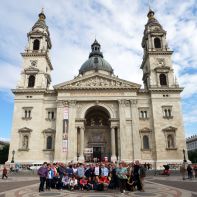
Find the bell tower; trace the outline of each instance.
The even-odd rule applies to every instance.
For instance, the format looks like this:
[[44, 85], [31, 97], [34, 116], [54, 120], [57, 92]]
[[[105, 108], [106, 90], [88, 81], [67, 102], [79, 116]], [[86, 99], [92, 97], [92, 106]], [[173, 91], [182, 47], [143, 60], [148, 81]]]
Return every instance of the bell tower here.
[[48, 27], [45, 22], [46, 17], [42, 9], [41, 13], [38, 15], [39, 17], [37, 21], [32, 28], [32, 30], [27, 34], [28, 40], [27, 46], [24, 52], [22, 53], [21, 54], [23, 58], [23, 66], [20, 80], [17, 86], [17, 89], [48, 89], [51, 82], [51, 72], [53, 69], [49, 56], [49, 50], [50, 50], [52, 46], [49, 32]]
[[145, 89], [158, 88], [173, 88], [178, 87], [178, 85], [174, 76], [174, 75], [171, 58], [173, 51], [171, 51], [168, 47], [168, 45], [166, 39], [166, 32], [161, 25], [157, 20], [155, 17], [155, 12], [150, 9], [147, 15], [148, 19], [148, 21], [146, 25], [145, 26], [144, 35], [142, 41], [142, 48], [144, 49], [144, 53], [143, 60], [141, 66], [142, 71], [143, 69], [143, 81]]

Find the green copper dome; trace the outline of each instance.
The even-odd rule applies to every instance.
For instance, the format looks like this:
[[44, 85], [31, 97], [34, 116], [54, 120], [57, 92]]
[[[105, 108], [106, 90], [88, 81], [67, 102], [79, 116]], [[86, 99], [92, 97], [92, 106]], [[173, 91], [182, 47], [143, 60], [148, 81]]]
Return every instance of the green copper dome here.
[[79, 71], [79, 74], [82, 74], [88, 71], [95, 70], [95, 71], [102, 70], [106, 71], [110, 73], [113, 73], [113, 70], [111, 66], [103, 57], [102, 51], [101, 53], [100, 50], [100, 44], [99, 44], [96, 39], [92, 45], [91, 44], [92, 51], [89, 55], [89, 59], [85, 62], [82, 65]]

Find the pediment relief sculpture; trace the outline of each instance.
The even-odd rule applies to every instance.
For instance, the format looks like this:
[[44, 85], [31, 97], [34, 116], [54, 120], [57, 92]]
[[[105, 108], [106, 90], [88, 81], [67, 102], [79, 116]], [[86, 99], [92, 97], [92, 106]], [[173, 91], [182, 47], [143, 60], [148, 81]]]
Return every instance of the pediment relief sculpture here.
[[63, 89], [80, 88], [78, 89], [85, 88], [130, 88], [139, 89], [140, 87], [140, 85], [127, 81], [115, 78], [116, 77], [105, 77], [98, 75], [96, 76], [80, 78], [76, 78], [73, 80], [69, 81], [69, 82], [57, 85], [53, 88], [58, 89]]

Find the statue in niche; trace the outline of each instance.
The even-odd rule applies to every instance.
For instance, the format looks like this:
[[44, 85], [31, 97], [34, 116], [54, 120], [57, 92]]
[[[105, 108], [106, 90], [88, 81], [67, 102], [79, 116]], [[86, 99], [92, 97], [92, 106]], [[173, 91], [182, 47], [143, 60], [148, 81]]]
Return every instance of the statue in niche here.
[[22, 147], [24, 149], [28, 149], [28, 136], [24, 136], [23, 138]]

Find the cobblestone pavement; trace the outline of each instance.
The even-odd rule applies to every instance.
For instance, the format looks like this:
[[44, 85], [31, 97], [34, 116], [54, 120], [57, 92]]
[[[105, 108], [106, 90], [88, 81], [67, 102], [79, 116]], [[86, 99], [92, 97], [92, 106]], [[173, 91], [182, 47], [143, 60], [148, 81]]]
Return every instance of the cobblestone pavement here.
[[[65, 190], [58, 191], [58, 190], [47, 191], [40, 193], [38, 191], [38, 183], [34, 184], [33, 180], [38, 182], [38, 177], [31, 177], [13, 177], [8, 180], [0, 180], [0, 192], [0, 197], [35, 197], [48, 196], [67, 197], [65, 196], [72, 197], [116, 197], [123, 196], [138, 197], [142, 196], [157, 197], [197, 197], [197, 193], [190, 190], [190, 186], [186, 186], [185, 190], [181, 189], [179, 185], [183, 185], [187, 183], [195, 184], [194, 188], [197, 187], [197, 181], [195, 180], [189, 182], [189, 180], [184, 181], [179, 178], [181, 177], [147, 177], [145, 184], [145, 192], [127, 192], [122, 196], [118, 190], [110, 190], [102, 192], [88, 191], [82, 191], [84, 192], [78, 191], [72, 192]], [[163, 181], [168, 182], [172, 186], [173, 183], [176, 183], [178, 185], [175, 187], [171, 187], [163, 184], [167, 183], [158, 184]], [[26, 185], [24, 185], [24, 179], [28, 178], [28, 182], [26, 179]], [[5, 186], [9, 189], [1, 189], [5, 187]], [[16, 184], [19, 188], [15, 189]], [[5, 184], [10, 185], [9, 187]]]

